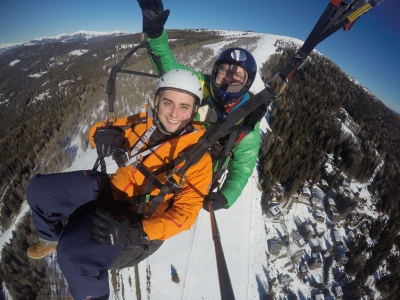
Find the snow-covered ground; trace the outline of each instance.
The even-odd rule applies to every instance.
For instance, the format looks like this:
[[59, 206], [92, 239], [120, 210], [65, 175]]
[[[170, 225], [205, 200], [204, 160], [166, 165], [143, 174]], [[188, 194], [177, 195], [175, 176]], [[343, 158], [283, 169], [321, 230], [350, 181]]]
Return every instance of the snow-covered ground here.
[[69, 55], [76, 56], [80, 56], [88, 52], [90, 50], [84, 49], [76, 49], [78, 50], [74, 50], [69, 53]]
[[38, 73], [28, 75], [28, 77], [35, 78], [39, 78], [49, 72], [45, 71], [43, 71]]
[[21, 61], [20, 59], [16, 59], [14, 60], [11, 62], [10, 62], [9, 66], [11, 67], [15, 65]]
[[35, 97], [33, 102], [31, 103], [36, 103], [37, 101], [41, 101], [45, 99], [47, 97], [49, 97], [49, 90], [46, 90], [48, 91], [42, 93]]

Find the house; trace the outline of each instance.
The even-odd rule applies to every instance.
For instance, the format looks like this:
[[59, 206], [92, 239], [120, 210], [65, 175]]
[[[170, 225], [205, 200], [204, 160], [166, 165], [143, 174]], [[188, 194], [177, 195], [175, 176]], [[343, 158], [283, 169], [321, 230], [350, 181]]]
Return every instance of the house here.
[[302, 236], [298, 233], [296, 233], [293, 237], [293, 239], [299, 247], [303, 247], [306, 244]]
[[336, 204], [333, 198], [328, 198], [328, 208], [333, 211], [336, 210]]
[[347, 232], [347, 236], [349, 240], [350, 241], [354, 241], [357, 237], [357, 236], [354, 230], [350, 230]]
[[307, 265], [303, 260], [299, 265], [299, 272], [302, 279], [305, 279], [309, 271]]
[[333, 241], [335, 244], [336, 245], [340, 245], [344, 242], [342, 242], [342, 238], [338, 230], [333, 230], [332, 236], [333, 240]]
[[316, 197], [312, 197], [314, 198], [311, 198], [311, 203], [313, 207], [317, 207], [322, 208], [323, 206], [322, 200]]
[[293, 280], [288, 274], [284, 274], [279, 277], [279, 281], [281, 285], [288, 286]]
[[282, 213], [282, 209], [280, 205], [279, 204], [275, 204], [271, 206], [268, 211], [266, 216], [272, 218], [272, 217], [276, 218], [274, 217], [279, 217]]
[[275, 190], [281, 193], [285, 190], [284, 189], [282, 185], [276, 183], [272, 186], [276, 189]]
[[349, 259], [345, 254], [346, 253], [341, 253], [336, 256], [336, 261], [338, 265], [342, 266], [346, 264], [347, 264], [347, 263]]
[[269, 252], [273, 254], [277, 254], [281, 249], [282, 251], [282, 245], [280, 241], [281, 240], [274, 238], [276, 239], [268, 239], [267, 244], [268, 244], [268, 248]]
[[324, 195], [323, 191], [319, 188], [317, 187], [313, 187], [311, 190], [311, 204], [314, 206], [321, 207], [322, 209], [323, 205], [323, 201]]
[[321, 180], [321, 185], [324, 189], [324, 187], [329, 187], [329, 186], [326, 180], [322, 179]]
[[315, 186], [311, 189], [311, 195], [312, 199], [315, 198], [321, 201], [321, 203], [324, 197], [324, 193], [319, 187]]
[[312, 251], [317, 252], [323, 251], [322, 250], [322, 248], [318, 239], [314, 238], [309, 241], [310, 245]]
[[304, 253], [304, 249], [299, 249], [301, 250], [297, 250], [291, 257], [292, 264], [296, 264], [297, 262], [303, 258]]
[[309, 188], [305, 186], [301, 188], [300, 187], [299, 193], [301, 197], [306, 198], [307, 198], [307, 199], [311, 197], [311, 192]]
[[336, 286], [334, 289], [334, 293], [336, 297], [336, 299], [341, 299], [343, 296], [343, 292], [341, 286]]
[[311, 237], [314, 237], [314, 230], [312, 224], [309, 220], [306, 221], [301, 224], [301, 226], [300, 231], [305, 239], [307, 239]]
[[316, 221], [320, 222], [324, 222], [325, 221], [325, 217], [323, 213], [317, 210], [316, 209], [313, 213], [313, 215]]
[[314, 296], [314, 300], [324, 300], [325, 298], [324, 294], [318, 293], [320, 294], [315, 294]]
[[309, 267], [314, 269], [322, 266], [322, 257], [320, 252], [312, 251], [311, 256], [311, 257], [308, 262], [308, 265]]

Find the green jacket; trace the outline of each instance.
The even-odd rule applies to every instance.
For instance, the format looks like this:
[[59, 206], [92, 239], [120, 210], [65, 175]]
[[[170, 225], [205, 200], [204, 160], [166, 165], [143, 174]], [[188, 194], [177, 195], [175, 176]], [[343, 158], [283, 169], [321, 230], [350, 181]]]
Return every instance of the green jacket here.
[[[254, 169], [258, 155], [260, 144], [260, 136], [259, 121], [255, 126], [254, 130], [244, 137], [239, 144], [236, 144], [231, 157], [230, 160], [224, 163], [228, 163], [227, 171], [228, 170], [226, 179], [219, 191], [227, 198], [227, 208], [231, 206], [237, 199], [239, 197]], [[165, 73], [166, 72], [172, 69], [186, 69], [198, 75], [203, 85], [203, 103], [215, 103], [209, 92], [210, 76], [197, 72], [177, 62], [168, 45], [168, 39], [167, 32], [164, 30], [161, 36], [157, 38], [148, 38], [150, 46], [153, 52], [160, 57], [161, 63]], [[155, 70], [159, 71], [155, 63], [151, 60]], [[195, 119], [202, 120], [198, 115]], [[246, 94], [244, 99], [248, 99], [248, 94]]]

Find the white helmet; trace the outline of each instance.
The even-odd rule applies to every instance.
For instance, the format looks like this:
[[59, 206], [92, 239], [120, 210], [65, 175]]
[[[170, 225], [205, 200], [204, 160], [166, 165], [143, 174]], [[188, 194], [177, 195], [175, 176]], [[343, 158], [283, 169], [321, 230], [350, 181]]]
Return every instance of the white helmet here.
[[174, 69], [169, 71], [162, 75], [158, 82], [155, 90], [155, 94], [158, 95], [162, 89], [171, 88], [181, 90], [189, 93], [196, 97], [196, 105], [201, 105], [203, 95], [202, 90], [202, 85], [199, 78], [193, 73], [187, 70], [181, 69]]

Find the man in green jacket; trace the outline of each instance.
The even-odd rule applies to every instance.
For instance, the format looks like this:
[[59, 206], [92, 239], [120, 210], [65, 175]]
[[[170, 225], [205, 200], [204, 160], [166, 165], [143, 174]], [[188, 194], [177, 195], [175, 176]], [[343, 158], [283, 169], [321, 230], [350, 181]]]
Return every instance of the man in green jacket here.
[[[204, 86], [203, 93], [203, 106], [199, 108], [196, 120], [214, 123], [225, 118], [231, 112], [248, 100], [249, 96], [248, 92], [256, 76], [257, 68], [254, 58], [247, 50], [237, 47], [227, 49], [221, 53], [214, 65], [212, 75], [205, 75], [178, 63], [175, 59], [168, 45], [168, 38], [167, 33], [163, 28], [169, 14], [169, 10], [164, 10], [162, 0], [137, 0], [142, 10], [143, 22], [143, 31], [147, 36], [151, 49], [160, 59], [161, 66], [164, 72], [174, 69], [185, 69], [197, 74]], [[227, 167], [227, 174], [224, 182], [217, 192], [211, 192], [205, 199], [203, 207], [208, 211], [208, 201], [211, 201], [213, 209], [228, 208], [237, 200], [245, 186], [255, 166], [260, 145], [260, 137], [259, 122], [253, 124], [248, 117], [241, 121], [242, 128], [248, 129], [228, 134], [219, 140], [211, 150], [214, 166], [214, 179], [218, 179]], [[154, 69], [160, 72], [158, 65], [151, 58]]]

